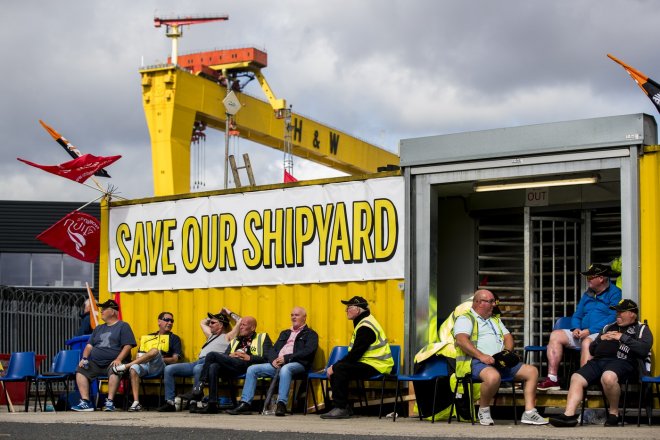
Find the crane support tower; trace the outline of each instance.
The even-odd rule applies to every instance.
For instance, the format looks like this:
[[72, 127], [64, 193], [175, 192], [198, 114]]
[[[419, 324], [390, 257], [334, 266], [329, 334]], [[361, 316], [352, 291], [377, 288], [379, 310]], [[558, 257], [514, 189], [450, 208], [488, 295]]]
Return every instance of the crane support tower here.
[[178, 52], [178, 40], [183, 34], [182, 26], [188, 25], [199, 24], [217, 21], [225, 21], [229, 19], [228, 15], [211, 15], [207, 16], [185, 16], [154, 18], [154, 23], [155, 27], [160, 27], [165, 24], [166, 30], [166, 36], [172, 39], [171, 64], [177, 64]]

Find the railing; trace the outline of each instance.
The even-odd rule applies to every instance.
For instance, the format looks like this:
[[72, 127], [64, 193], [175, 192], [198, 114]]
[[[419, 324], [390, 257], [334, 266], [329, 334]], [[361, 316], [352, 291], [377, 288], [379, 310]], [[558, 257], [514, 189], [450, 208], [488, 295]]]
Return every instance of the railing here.
[[20, 351], [32, 351], [46, 355], [46, 364], [40, 366], [47, 370], [51, 368], [49, 364], [54, 356], [59, 350], [67, 348], [65, 342], [77, 333], [80, 323], [80, 313], [87, 294], [83, 291], [76, 292], [68, 291], [38, 291], [6, 286], [0, 286], [0, 353], [10, 353]]

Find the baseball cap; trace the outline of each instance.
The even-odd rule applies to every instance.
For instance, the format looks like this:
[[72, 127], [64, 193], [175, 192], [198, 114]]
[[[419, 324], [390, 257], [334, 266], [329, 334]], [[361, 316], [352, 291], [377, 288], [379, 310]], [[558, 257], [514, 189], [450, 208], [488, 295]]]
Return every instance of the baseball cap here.
[[629, 299], [622, 299], [618, 304], [614, 306], [610, 306], [609, 308], [618, 312], [631, 311], [635, 311], [633, 312], [638, 313], [638, 305], [633, 301]]
[[97, 306], [102, 309], [109, 309], [107, 308], [113, 309], [119, 311], [119, 306], [116, 301], [110, 299], [102, 303], [97, 303]]
[[222, 313], [214, 314], [213, 314], [209, 312], [207, 314], [210, 320], [211, 319], [215, 319], [226, 326], [230, 324], [230, 322], [228, 316]]
[[602, 264], [598, 263], [593, 263], [595, 264], [590, 265], [586, 271], [580, 273], [585, 276], [600, 276], [609, 277], [619, 275], [614, 273], [609, 265]]
[[348, 300], [341, 300], [342, 303], [349, 306], [353, 306], [351, 305], [358, 306], [364, 308], [368, 308], [368, 304], [367, 300], [362, 297], [358, 296], [354, 296]]

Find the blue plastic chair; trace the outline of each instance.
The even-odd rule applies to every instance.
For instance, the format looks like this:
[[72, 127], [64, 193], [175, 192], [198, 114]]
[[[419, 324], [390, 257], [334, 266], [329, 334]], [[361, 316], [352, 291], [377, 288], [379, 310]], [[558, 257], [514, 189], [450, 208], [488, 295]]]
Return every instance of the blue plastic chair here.
[[[533, 346], [524, 346], [524, 362], [528, 364], [531, 362], [529, 360], [531, 353], [537, 352], [541, 353], [541, 356], [546, 355], [547, 349], [547, 345], [537, 345]], [[571, 325], [572, 317], [559, 317], [556, 321], [553, 327], [553, 331], [560, 329], [570, 329]], [[541, 369], [539, 367], [539, 375], [543, 376]], [[542, 367], [543, 362], [541, 357], [541, 359], [539, 366]]]
[[652, 426], [652, 419], [653, 399], [657, 397], [660, 401], [659, 383], [660, 385], [660, 376], [642, 376], [640, 380], [640, 387], [638, 407], [638, 415], [637, 426], [640, 426], [642, 405], [643, 396], [650, 392], [647, 402], [646, 408], [646, 412], [648, 420], [648, 425]]
[[[327, 383], [328, 379], [326, 372], [328, 368], [346, 356], [348, 352], [348, 346], [335, 346], [331, 351], [325, 369], [319, 372], [312, 372], [308, 373], [306, 381], [306, 396], [310, 396], [309, 395], [310, 384], [312, 380], [319, 380], [321, 385], [322, 393], [324, 397], [324, 401], [328, 401], [328, 387], [324, 386], [324, 382]], [[311, 393], [316, 412], [318, 412], [318, 406], [316, 401], [316, 397], [314, 392]], [[307, 397], [306, 397], [304, 414], [307, 415]]]
[[35, 380], [37, 401], [35, 403], [35, 410], [38, 401], [41, 410], [41, 404], [39, 390], [39, 382], [45, 382], [45, 388], [44, 404], [50, 396], [53, 407], [55, 404], [54, 393], [52, 387], [52, 382], [63, 382], [65, 386], [66, 397], [65, 402], [65, 410], [67, 409], [69, 389], [69, 381], [75, 377], [76, 371], [81, 355], [81, 351], [77, 349], [73, 350], [62, 350], [55, 355], [49, 372], [44, 372], [38, 375]]
[[[379, 410], [379, 419], [382, 418], [382, 409], [384, 401], [384, 392], [385, 382], [389, 379], [396, 379], [399, 374], [400, 367], [401, 347], [398, 345], [390, 345], [390, 348], [394, 364], [390, 373], [388, 374], [378, 374], [367, 379], [367, 381], [381, 381], [381, 396]], [[358, 386], [361, 392], [362, 397], [364, 397], [365, 405], [367, 404], [366, 392], [364, 389], [364, 381], [358, 380]]]
[[[415, 374], [409, 375], [401, 375], [397, 376], [397, 381], [393, 417], [393, 422], [396, 422], [397, 408], [397, 400], [399, 399], [400, 387], [400, 383], [404, 381], [411, 382], [434, 380], [434, 389], [432, 411], [432, 423], [434, 423], [435, 407], [435, 403], [439, 379], [444, 378], [449, 378], [449, 373], [447, 359], [443, 356], [432, 356], [431, 358], [420, 364], [419, 370]], [[419, 417], [421, 421], [423, 416], [420, 410], [419, 413]]]
[[[482, 383], [481, 379], [474, 379], [470, 373], [466, 376], [462, 377], [457, 377], [456, 384], [453, 391], [454, 398], [452, 402], [449, 414], [448, 423], [451, 423], [453, 413], [459, 384], [463, 384], [463, 391], [468, 390], [468, 401], [470, 404], [470, 416], [472, 425], [475, 424], [474, 399], [473, 385]], [[514, 417], [514, 424], [517, 424], [518, 419], [517, 415], [516, 392], [515, 384], [520, 383], [522, 388], [523, 381], [514, 379], [514, 376], [501, 376], [500, 383], [507, 383], [511, 385], [512, 393], [512, 402]], [[460, 416], [458, 412], [456, 412], [456, 418], [460, 423]]]
[[5, 383], [8, 382], [25, 382], [25, 412], [28, 412], [29, 394], [31, 385], [37, 376], [36, 359], [36, 352], [14, 352], [11, 355], [5, 376], [0, 377], [0, 381], [3, 385], [8, 411], [10, 411], [8, 392]]

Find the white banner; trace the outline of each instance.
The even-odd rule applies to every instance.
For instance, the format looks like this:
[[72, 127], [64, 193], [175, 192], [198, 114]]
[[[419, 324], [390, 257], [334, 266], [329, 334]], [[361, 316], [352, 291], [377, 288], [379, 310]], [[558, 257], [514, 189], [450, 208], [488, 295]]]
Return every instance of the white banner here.
[[351, 182], [195, 198], [111, 208], [109, 229], [110, 265], [109, 290], [113, 292], [126, 291], [161, 290], [252, 285], [290, 284], [390, 279], [401, 279], [404, 275], [404, 181], [400, 176]]

